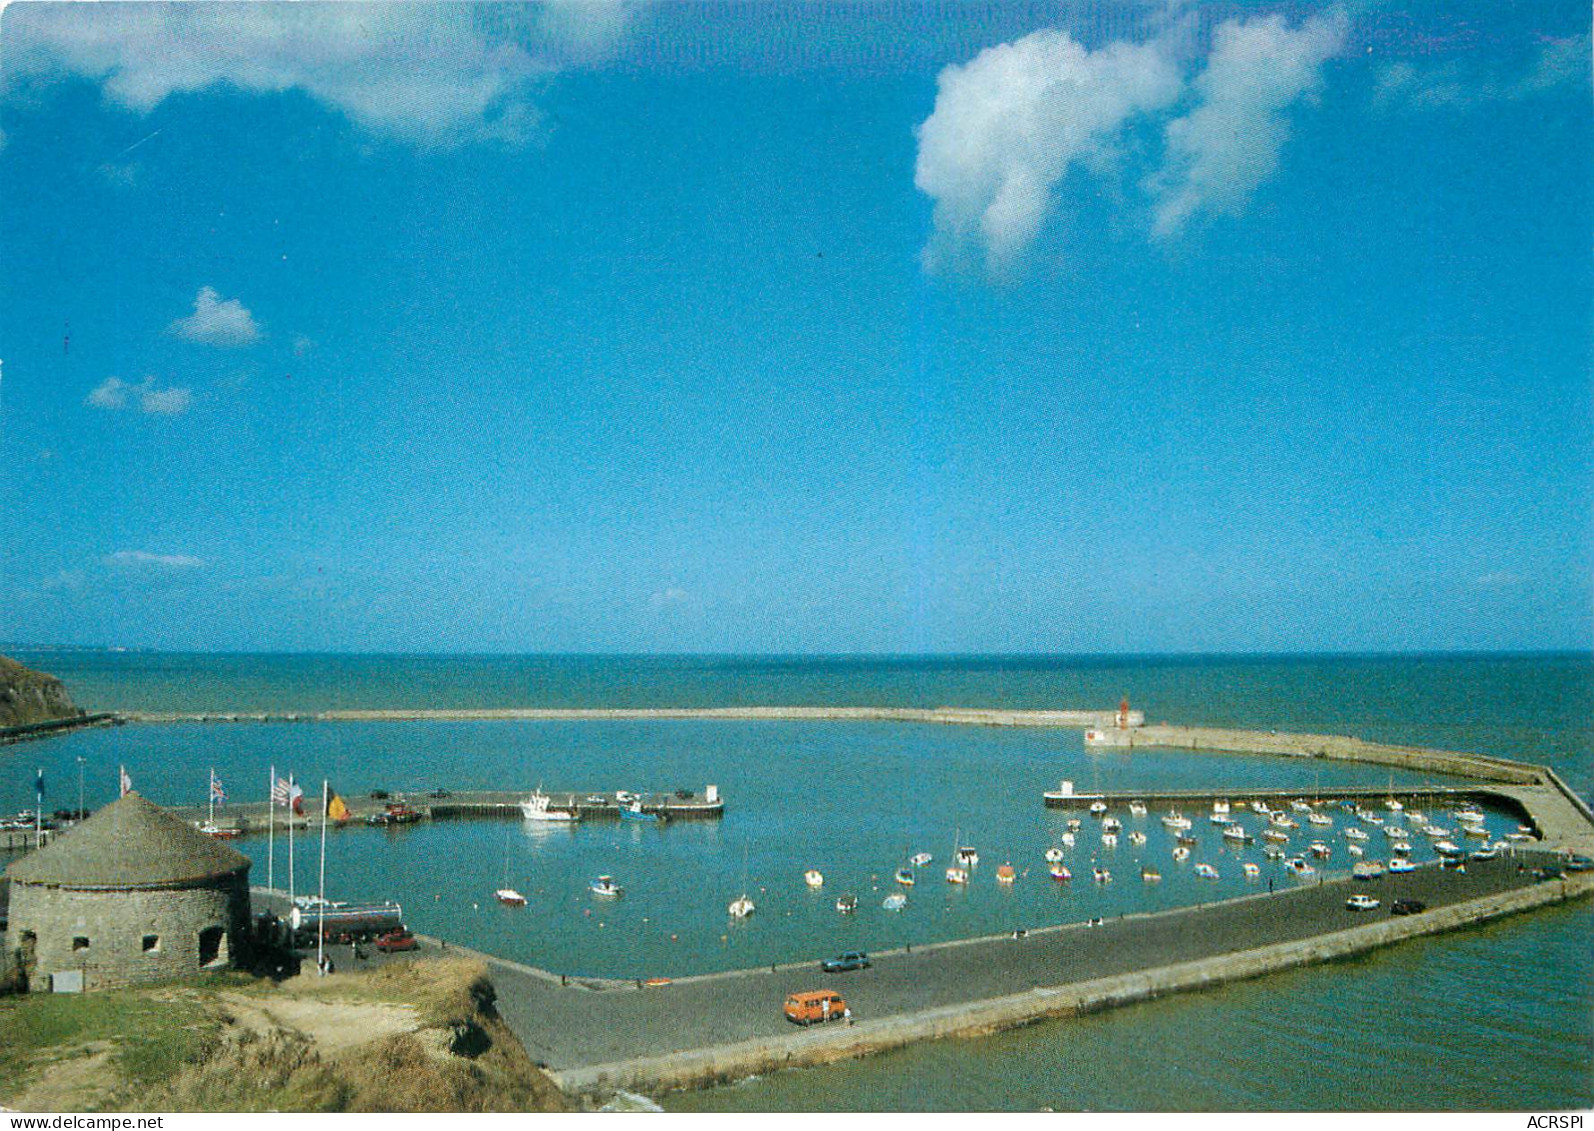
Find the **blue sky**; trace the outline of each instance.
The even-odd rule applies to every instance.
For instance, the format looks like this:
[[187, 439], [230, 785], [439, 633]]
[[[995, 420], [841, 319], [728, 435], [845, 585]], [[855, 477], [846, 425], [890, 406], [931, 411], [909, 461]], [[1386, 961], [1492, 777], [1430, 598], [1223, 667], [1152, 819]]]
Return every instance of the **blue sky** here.
[[183, 649], [513, 651], [1229, 651], [1590, 648], [1591, 616], [1591, 115], [1587, 5], [644, 5], [22, 5], [0, 14], [0, 450], [0, 639]]

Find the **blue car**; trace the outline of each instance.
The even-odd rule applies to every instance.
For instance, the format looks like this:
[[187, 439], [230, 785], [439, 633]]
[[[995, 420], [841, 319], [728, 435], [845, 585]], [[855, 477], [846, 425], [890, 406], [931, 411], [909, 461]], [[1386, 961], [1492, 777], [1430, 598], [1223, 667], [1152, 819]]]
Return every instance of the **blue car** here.
[[867, 954], [860, 951], [851, 951], [823, 961], [820, 966], [824, 972], [841, 972], [868, 968], [871, 964]]

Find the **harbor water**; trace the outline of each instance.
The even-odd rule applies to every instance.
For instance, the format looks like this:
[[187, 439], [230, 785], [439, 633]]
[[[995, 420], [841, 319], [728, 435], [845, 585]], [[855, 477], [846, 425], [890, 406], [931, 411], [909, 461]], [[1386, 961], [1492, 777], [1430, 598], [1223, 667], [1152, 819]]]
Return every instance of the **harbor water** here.
[[[488, 820], [443, 821], [390, 830], [342, 828], [329, 837], [328, 894], [337, 899], [399, 898], [414, 929], [560, 972], [610, 977], [673, 976], [994, 933], [1224, 898], [1295, 880], [1253, 846], [1225, 846], [1205, 810], [1187, 812], [1197, 844], [1181, 864], [1159, 809], [1124, 822], [1117, 846], [1103, 844], [1099, 819], [1041, 807], [1041, 792], [1069, 778], [1080, 791], [1228, 788], [1237, 803], [1251, 787], [1329, 796], [1336, 787], [1395, 788], [1455, 782], [1366, 766], [1175, 751], [1087, 752], [1078, 732], [879, 723], [629, 720], [614, 721], [165, 724], [86, 731], [1, 752], [0, 810], [31, 806], [34, 768], [45, 768], [51, 809], [75, 805], [80, 766], [90, 807], [114, 796], [117, 767], [125, 765], [140, 791], [162, 803], [202, 804], [211, 767], [235, 800], [259, 800], [272, 763], [316, 792], [323, 777], [351, 798], [381, 789], [422, 798], [435, 789], [677, 790], [717, 785], [729, 803], [723, 820], [657, 825], [585, 822], [574, 828]], [[671, 1099], [682, 1110], [841, 1108], [1385, 1108], [1586, 1106], [1594, 1100], [1590, 911], [1580, 905], [1413, 944], [1361, 960], [971, 1042], [922, 1046], [864, 1062], [791, 1073]], [[1125, 694], [1154, 721], [1316, 731], [1442, 746], [1552, 764], [1585, 795], [1590, 791], [1594, 672], [1588, 657], [842, 659], [196, 656], [53, 652], [20, 658], [59, 675], [88, 709], [303, 712], [336, 707], [861, 705], [1101, 708]], [[1335, 824], [1289, 830], [1291, 856], [1319, 838], [1332, 849], [1319, 870], [1348, 870], [1348, 812], [1330, 808]], [[976, 846], [982, 859], [965, 888], [942, 879], [954, 842]], [[1064, 856], [1072, 881], [1051, 880], [1042, 853], [1062, 843], [1068, 820], [1084, 818]], [[1401, 1064], [1451, 1053], [1456, 1069], [1421, 1081]], [[912, 852], [934, 854], [909, 890], [892, 880]], [[595, 899], [586, 884], [602, 872], [626, 887], [621, 899]], [[296, 844], [298, 889], [313, 882], [313, 843]], [[725, 904], [746, 891], [759, 907], [748, 921], [731, 921]], [[508, 883], [528, 896], [525, 909], [494, 904], [491, 891]], [[266, 840], [238, 841], [266, 880]], [[1388, 855], [1382, 830], [1366, 825], [1368, 856]], [[277, 841], [276, 886], [287, 887], [286, 842]], [[1515, 829], [1513, 816], [1489, 813], [1494, 837]], [[1411, 836], [1415, 859], [1432, 859], [1431, 837]], [[1260, 835], [1264, 819], [1234, 806], [1241, 823]], [[859, 897], [854, 915], [835, 911], [842, 893]], [[1019, 873], [1011, 887], [994, 878], [1005, 861]], [[896, 891], [909, 895], [900, 912], [880, 906]], [[819, 889], [803, 882], [809, 867], [825, 874]], [[1217, 879], [1195, 876], [1198, 861], [1213, 865]]]

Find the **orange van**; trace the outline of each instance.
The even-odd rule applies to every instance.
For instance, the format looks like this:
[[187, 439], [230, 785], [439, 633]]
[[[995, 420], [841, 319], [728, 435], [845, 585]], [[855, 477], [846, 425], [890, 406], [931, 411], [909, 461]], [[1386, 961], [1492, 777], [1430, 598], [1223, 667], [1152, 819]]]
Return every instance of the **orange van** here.
[[843, 1019], [847, 1011], [847, 1004], [840, 994], [831, 990], [818, 990], [791, 994], [787, 997], [784, 1007], [785, 1016], [790, 1022], [807, 1026], [814, 1023]]

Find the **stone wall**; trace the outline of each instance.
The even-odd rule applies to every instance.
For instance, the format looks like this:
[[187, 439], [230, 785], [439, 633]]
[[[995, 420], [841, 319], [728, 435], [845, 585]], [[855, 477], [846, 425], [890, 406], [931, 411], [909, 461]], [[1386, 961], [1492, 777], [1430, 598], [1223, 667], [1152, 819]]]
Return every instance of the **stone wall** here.
[[[30, 978], [32, 989], [48, 989], [48, 975], [62, 971], [83, 971], [86, 990], [189, 978], [203, 969], [201, 933], [209, 929], [221, 932], [212, 962], [219, 967], [238, 960], [248, 941], [249, 897], [243, 872], [195, 886], [124, 890], [84, 890], [23, 883], [12, 884], [8, 945], [27, 951], [26, 933], [32, 932]], [[87, 947], [77, 948], [77, 939], [87, 940]]]

